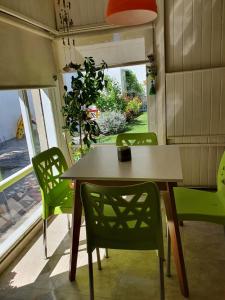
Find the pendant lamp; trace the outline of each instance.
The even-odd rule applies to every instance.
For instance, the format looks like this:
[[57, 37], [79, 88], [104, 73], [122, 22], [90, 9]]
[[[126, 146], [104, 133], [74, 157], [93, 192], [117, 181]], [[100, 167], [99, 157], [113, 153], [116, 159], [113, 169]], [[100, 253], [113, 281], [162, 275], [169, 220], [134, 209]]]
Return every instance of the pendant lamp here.
[[157, 9], [156, 0], [109, 0], [106, 12], [106, 22], [110, 24], [127, 26], [138, 25], [146, 23], [151, 22], [157, 17]]

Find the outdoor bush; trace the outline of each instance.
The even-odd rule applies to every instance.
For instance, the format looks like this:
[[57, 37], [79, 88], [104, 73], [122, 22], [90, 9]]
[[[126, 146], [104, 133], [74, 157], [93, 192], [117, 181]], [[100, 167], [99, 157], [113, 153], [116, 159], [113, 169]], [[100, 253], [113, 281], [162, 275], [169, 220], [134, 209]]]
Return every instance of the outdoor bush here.
[[111, 111], [115, 111], [124, 112], [126, 107], [126, 103], [121, 94], [121, 90], [118, 83], [114, 80], [108, 76], [105, 76], [105, 81], [107, 81], [107, 84], [104, 90], [100, 95], [97, 100], [96, 105], [98, 109], [102, 112]]
[[106, 135], [112, 134], [116, 134], [124, 131], [126, 126], [126, 117], [120, 112], [113, 111], [109, 111], [107, 112], [102, 112], [100, 116], [97, 121], [100, 128], [101, 133], [105, 134]]
[[130, 119], [132, 114], [132, 116], [137, 116], [139, 113], [140, 109], [142, 105], [142, 102], [140, 98], [136, 97], [134, 98], [127, 103], [126, 110], [126, 115], [129, 116]]

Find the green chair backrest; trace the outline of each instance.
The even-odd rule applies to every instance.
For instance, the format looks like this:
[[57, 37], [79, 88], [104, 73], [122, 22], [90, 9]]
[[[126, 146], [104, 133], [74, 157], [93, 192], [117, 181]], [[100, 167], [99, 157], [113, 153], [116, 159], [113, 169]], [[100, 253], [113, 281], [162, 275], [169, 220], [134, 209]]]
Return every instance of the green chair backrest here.
[[85, 213], [88, 251], [92, 251], [97, 247], [117, 249], [131, 249], [135, 250], [154, 249], [159, 249], [163, 252], [162, 230], [162, 226], [160, 206], [160, 198], [157, 186], [153, 182], [149, 182], [130, 186], [120, 187], [106, 187], [85, 183], [81, 187], [81, 196]]
[[126, 133], [118, 134], [116, 141], [116, 145], [119, 146], [132, 146], [151, 145], [158, 145], [157, 135], [153, 132], [148, 132], [146, 133]]
[[217, 190], [223, 193], [225, 197], [225, 151], [223, 154], [220, 162], [218, 171], [217, 176]]
[[43, 208], [43, 215], [47, 214], [47, 205], [62, 193], [66, 189], [68, 189], [69, 185], [69, 181], [60, 179], [60, 177], [64, 171], [68, 169], [68, 166], [64, 157], [62, 153], [59, 148], [53, 147], [43, 152], [32, 158], [32, 162], [34, 170], [40, 186], [42, 194]]

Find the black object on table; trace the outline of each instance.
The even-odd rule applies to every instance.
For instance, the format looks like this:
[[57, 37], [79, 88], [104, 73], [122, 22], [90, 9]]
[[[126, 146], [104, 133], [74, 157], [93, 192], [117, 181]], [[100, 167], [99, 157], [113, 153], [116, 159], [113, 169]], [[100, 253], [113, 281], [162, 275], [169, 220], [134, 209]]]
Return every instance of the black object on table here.
[[117, 147], [118, 159], [121, 162], [131, 161], [131, 148], [127, 146], [123, 146], [121, 147]]

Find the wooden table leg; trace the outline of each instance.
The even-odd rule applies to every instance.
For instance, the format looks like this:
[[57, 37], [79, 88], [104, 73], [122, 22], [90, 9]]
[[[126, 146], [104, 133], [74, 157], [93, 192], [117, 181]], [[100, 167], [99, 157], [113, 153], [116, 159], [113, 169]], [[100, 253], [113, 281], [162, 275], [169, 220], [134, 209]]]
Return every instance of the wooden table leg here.
[[176, 212], [176, 208], [173, 190], [173, 186], [174, 187], [178, 185], [175, 183], [169, 183], [167, 184], [167, 188], [169, 195], [169, 197], [164, 197], [165, 206], [166, 210], [168, 224], [173, 252], [174, 258], [175, 263], [181, 290], [183, 296], [188, 297], [189, 295], [189, 291], [187, 278], [186, 273], [184, 260], [182, 247], [180, 234], [179, 229], [179, 225], [177, 216]]
[[80, 231], [82, 212], [82, 206], [80, 196], [80, 182], [76, 180], [75, 195], [75, 199], [73, 208], [72, 225], [72, 238], [70, 256], [70, 262], [69, 277], [70, 281], [74, 281], [76, 277], [76, 272], [77, 262], [79, 243]]

